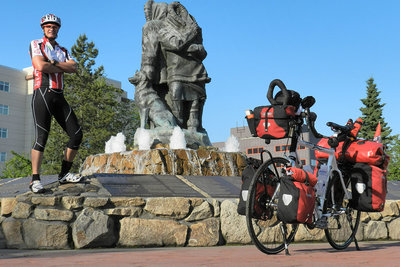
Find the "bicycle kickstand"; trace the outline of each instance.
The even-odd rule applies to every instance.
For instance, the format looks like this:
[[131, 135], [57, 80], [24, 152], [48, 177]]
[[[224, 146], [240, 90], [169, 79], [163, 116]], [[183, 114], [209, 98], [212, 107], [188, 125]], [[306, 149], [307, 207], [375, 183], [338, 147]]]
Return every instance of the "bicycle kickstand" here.
[[288, 245], [290, 244], [288, 244], [286, 236], [287, 236], [287, 228], [286, 224], [281, 224], [280, 227], [284, 242], [285, 250], [285, 255], [289, 255], [290, 256], [289, 250], [288, 249]]
[[356, 248], [357, 251], [360, 251], [361, 250], [358, 244], [357, 238], [354, 236], [354, 241]]

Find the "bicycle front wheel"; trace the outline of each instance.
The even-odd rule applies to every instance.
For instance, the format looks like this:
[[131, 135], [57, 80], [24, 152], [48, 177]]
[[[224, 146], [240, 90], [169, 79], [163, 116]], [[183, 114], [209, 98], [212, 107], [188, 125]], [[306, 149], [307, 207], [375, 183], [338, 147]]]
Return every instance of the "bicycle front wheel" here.
[[[326, 237], [330, 245], [334, 248], [340, 250], [347, 248], [354, 239], [359, 225], [360, 217], [361, 212], [350, 207], [349, 199], [347, 198], [342, 186], [339, 175], [335, 173], [328, 184], [325, 203], [323, 209], [323, 214], [328, 216], [327, 221], [328, 223], [325, 232]], [[351, 187], [350, 176], [345, 179], [346, 190], [351, 195]]]
[[285, 249], [285, 238], [288, 245], [294, 239], [298, 226], [297, 224], [286, 224], [278, 220], [276, 215], [277, 209], [276, 210], [279, 191], [279, 179], [281, 170], [289, 160], [282, 158], [275, 158], [264, 162], [258, 169], [253, 177], [248, 190], [248, 198], [246, 204], [246, 218], [248, 231], [252, 241], [261, 252], [268, 254], [276, 254]]

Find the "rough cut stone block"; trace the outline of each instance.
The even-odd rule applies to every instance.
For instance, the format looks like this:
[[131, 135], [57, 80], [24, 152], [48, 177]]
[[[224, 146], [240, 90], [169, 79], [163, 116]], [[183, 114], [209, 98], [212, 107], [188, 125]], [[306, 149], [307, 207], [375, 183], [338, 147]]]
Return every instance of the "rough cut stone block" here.
[[389, 238], [393, 240], [400, 240], [400, 218], [398, 218], [388, 223], [387, 227], [388, 227], [389, 234]]
[[372, 240], [385, 239], [388, 237], [388, 230], [386, 226], [386, 223], [382, 221], [371, 221], [365, 225], [364, 228], [364, 238], [368, 240]]
[[59, 197], [43, 197], [39, 196], [37, 197], [33, 196], [31, 200], [32, 204], [36, 205], [49, 206], [54, 206], [58, 203]]
[[65, 208], [69, 210], [80, 208], [82, 207], [82, 205], [84, 198], [80, 196], [63, 196], [61, 202], [64, 207]]
[[110, 203], [117, 207], [119, 206], [124, 207], [128, 207], [132, 206], [137, 207], [142, 206], [145, 204], [145, 200], [143, 198], [139, 197], [133, 197], [135, 198], [127, 197], [110, 197]]
[[220, 240], [220, 221], [216, 218], [212, 218], [190, 225], [190, 235], [188, 243], [188, 246], [215, 246], [219, 244]]
[[227, 243], [235, 244], [233, 243], [242, 244], [249, 244], [251, 241], [250, 235], [248, 234], [245, 216], [242, 216], [237, 213], [237, 202], [233, 202], [230, 200], [224, 200], [221, 205], [221, 229], [222, 235]]
[[214, 217], [219, 217], [220, 215], [220, 202], [218, 200], [214, 199], [213, 198], [212, 202], [214, 214]]
[[384, 210], [381, 213], [383, 217], [390, 216], [395, 217], [399, 216], [399, 208], [396, 202], [388, 200], [389, 201], [386, 201]]
[[25, 219], [29, 217], [32, 212], [32, 205], [27, 203], [22, 202], [18, 202], [15, 207], [12, 214], [12, 217], [16, 218]]
[[120, 216], [128, 216], [139, 217], [142, 213], [142, 208], [138, 207], [115, 207], [117, 208], [106, 209], [104, 210], [105, 214], [109, 215]]
[[212, 211], [210, 205], [207, 201], [204, 201], [200, 206], [196, 206], [190, 214], [185, 220], [189, 222], [193, 221], [197, 221], [212, 217], [213, 216]]
[[54, 208], [36, 208], [34, 211], [34, 215], [36, 219], [40, 220], [55, 221], [69, 221], [73, 219], [74, 214], [72, 211], [66, 210], [61, 210]]
[[176, 197], [172, 198], [156, 198], [148, 199], [145, 207], [143, 208], [147, 211], [155, 215], [169, 217], [177, 219], [181, 219], [187, 216], [189, 212], [190, 208], [190, 204], [189, 199], [184, 198], [180, 197]]
[[106, 215], [102, 212], [91, 208], [85, 208], [81, 213], [73, 224], [72, 229], [72, 237], [76, 248], [108, 247], [113, 245], [116, 241], [116, 236], [114, 232], [114, 223], [113, 219]]
[[108, 202], [108, 198], [102, 197], [88, 197], [84, 199], [83, 206], [96, 208], [105, 206]]
[[319, 241], [326, 240], [324, 230], [316, 228], [311, 230], [307, 228], [304, 224], [299, 224], [299, 226], [297, 232], [295, 236], [295, 241]]
[[22, 231], [22, 222], [11, 217], [10, 217], [8, 218], [7, 218], [3, 221], [2, 226], [7, 245], [7, 248], [26, 248], [25, 244], [23, 240]]
[[61, 222], [55, 222], [39, 221], [32, 219], [28, 219], [23, 223], [24, 237], [25, 243], [28, 248], [37, 249], [69, 249], [68, 240], [68, 224]]
[[379, 212], [368, 212], [368, 215], [372, 221], [377, 221], [381, 219], [382, 218], [382, 214]]
[[120, 220], [120, 237], [118, 245], [123, 246], [184, 246], [186, 241], [188, 227], [177, 222], [168, 220], [144, 219], [127, 217]]
[[0, 249], [5, 249], [7, 247], [7, 243], [5, 237], [5, 236], [1, 227], [0, 228]]
[[14, 208], [17, 203], [16, 198], [2, 198], [1, 201], [1, 210], [0, 215], [10, 215], [14, 209]]

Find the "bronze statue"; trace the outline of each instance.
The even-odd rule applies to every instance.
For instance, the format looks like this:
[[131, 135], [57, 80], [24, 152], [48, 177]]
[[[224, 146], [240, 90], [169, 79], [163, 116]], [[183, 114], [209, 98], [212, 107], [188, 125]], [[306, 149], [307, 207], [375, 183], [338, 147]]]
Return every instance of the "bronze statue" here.
[[206, 97], [205, 84], [211, 81], [202, 62], [207, 54], [202, 43], [202, 31], [195, 19], [191, 16], [183, 5], [178, 2], [166, 3], [156, 3], [152, 0], [147, 0], [144, 9], [146, 20], [142, 33], [142, 57], [141, 68], [129, 81], [135, 85], [135, 101], [140, 109], [142, 127], [149, 122], [152, 128], [161, 127], [173, 128], [177, 125], [192, 132], [205, 132], [202, 125], [202, 112]]

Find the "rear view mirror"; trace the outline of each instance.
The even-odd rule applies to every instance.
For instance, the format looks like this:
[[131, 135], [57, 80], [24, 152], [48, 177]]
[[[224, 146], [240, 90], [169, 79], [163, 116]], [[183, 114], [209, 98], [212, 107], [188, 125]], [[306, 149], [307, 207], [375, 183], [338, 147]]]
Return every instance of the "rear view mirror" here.
[[312, 96], [308, 96], [303, 99], [302, 100], [301, 105], [303, 109], [307, 109], [311, 107], [315, 104], [316, 101], [314, 97]]

